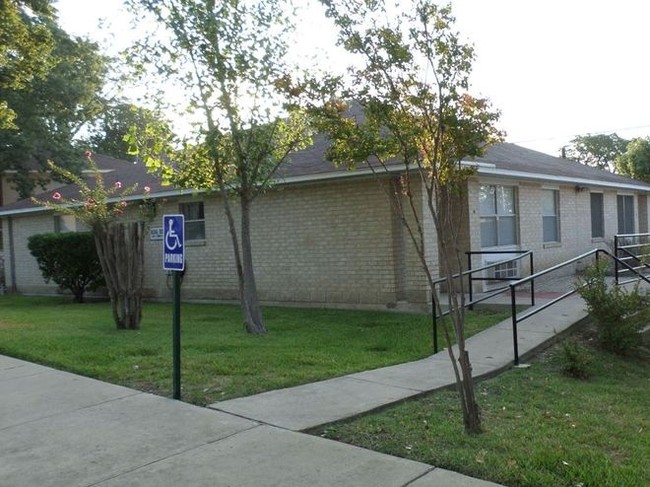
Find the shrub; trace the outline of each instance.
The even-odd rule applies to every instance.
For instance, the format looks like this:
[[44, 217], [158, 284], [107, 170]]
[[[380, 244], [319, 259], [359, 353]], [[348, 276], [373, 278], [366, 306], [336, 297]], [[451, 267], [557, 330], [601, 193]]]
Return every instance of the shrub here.
[[573, 338], [562, 343], [558, 351], [558, 356], [562, 373], [568, 376], [581, 379], [588, 379], [590, 375], [590, 367], [593, 359], [589, 349]]
[[91, 233], [85, 232], [78, 233], [51, 233], [34, 235], [29, 238], [28, 245], [30, 252], [35, 258], [46, 282], [51, 280], [64, 289], [71, 290], [77, 302], [81, 303], [85, 292], [95, 290], [104, 284], [104, 280], [102, 271], [95, 247], [94, 239]]
[[599, 344], [605, 349], [622, 355], [641, 342], [639, 332], [648, 321], [650, 315], [648, 307], [650, 303], [648, 296], [640, 294], [638, 284], [629, 290], [617, 285], [608, 286], [606, 279], [607, 266], [601, 264], [589, 267], [579, 282], [579, 293], [586, 302], [588, 310], [596, 325]]

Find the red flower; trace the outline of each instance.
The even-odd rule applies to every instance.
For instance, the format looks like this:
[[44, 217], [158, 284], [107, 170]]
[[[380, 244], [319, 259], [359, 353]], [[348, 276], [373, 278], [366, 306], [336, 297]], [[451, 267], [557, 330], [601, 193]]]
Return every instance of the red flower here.
[[60, 200], [62, 196], [61, 195], [59, 192], [55, 192], [52, 196], [53, 199], [58, 201], [59, 200]]

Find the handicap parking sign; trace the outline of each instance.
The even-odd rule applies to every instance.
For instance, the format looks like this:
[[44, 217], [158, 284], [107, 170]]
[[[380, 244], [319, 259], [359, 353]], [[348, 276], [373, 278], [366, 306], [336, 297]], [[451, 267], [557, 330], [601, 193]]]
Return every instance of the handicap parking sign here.
[[164, 235], [163, 242], [163, 270], [184, 271], [184, 215], [163, 215], [163, 231]]

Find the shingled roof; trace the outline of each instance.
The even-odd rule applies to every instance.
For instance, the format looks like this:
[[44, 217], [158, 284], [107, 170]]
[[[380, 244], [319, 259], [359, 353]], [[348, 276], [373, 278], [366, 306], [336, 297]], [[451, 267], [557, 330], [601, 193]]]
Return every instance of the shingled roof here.
[[[477, 164], [478, 175], [525, 180], [548, 181], [557, 183], [609, 187], [650, 192], [650, 184], [583, 165], [574, 161], [556, 157], [509, 143], [500, 143], [489, 147], [484, 156], [464, 161], [468, 164]], [[367, 167], [359, 166], [354, 172], [345, 167], [338, 167], [325, 159], [328, 141], [324, 135], [317, 135], [310, 147], [290, 155], [290, 160], [280, 168], [277, 174], [278, 184], [350, 177], [367, 174]], [[112, 185], [119, 180], [124, 188], [138, 183], [137, 193], [126, 199], [138, 199], [143, 197], [146, 185], [150, 188], [148, 195], [152, 197], [175, 196], [190, 191], [162, 185], [159, 178], [149, 173], [142, 163], [129, 162], [102, 155], [95, 155], [95, 161], [102, 171], [107, 185]], [[40, 211], [41, 207], [26, 199], [0, 208], [0, 216], [30, 211]], [[79, 188], [73, 184], [56, 189], [64, 198], [74, 198], [79, 196]], [[37, 199], [51, 199], [52, 192], [38, 194]], [[402, 166], [396, 163], [395, 170], [402, 170]]]
[[[592, 185], [630, 187], [641, 190], [650, 191], [650, 184], [584, 165], [578, 162], [553, 156], [509, 143], [501, 143], [490, 146], [483, 157], [473, 159], [483, 167], [479, 167], [479, 174], [488, 174], [495, 172], [503, 176], [508, 172], [513, 173], [513, 177], [540, 179], [548, 178], [550, 180], [572, 183], [587, 183]], [[492, 165], [495, 171], [489, 171]]]
[[[127, 161], [96, 153], [93, 158], [103, 176], [106, 187], [110, 187], [119, 181], [124, 189], [137, 184], [136, 192], [126, 199], [141, 199], [146, 186], [150, 188], [150, 194], [176, 192], [173, 188], [162, 186], [160, 179], [155, 174], [149, 174], [144, 164]], [[79, 187], [74, 184], [68, 184], [53, 190], [38, 194], [35, 198], [43, 201], [52, 200], [52, 196], [56, 191], [65, 199], [79, 199]], [[37, 211], [45, 209], [26, 198], [4, 206], [0, 208], [0, 215], [17, 213], [29, 210]], [[93, 178], [90, 172], [84, 170], [83, 176], [86, 182], [92, 186]]]

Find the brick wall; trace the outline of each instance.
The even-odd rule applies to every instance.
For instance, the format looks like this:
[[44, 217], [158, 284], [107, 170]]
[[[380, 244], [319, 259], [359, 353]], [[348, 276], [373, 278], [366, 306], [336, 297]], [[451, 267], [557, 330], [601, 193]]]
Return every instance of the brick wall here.
[[[394, 216], [389, 195], [372, 177], [278, 187], [259, 197], [253, 206], [252, 219], [253, 253], [260, 299], [270, 302], [391, 306], [399, 302], [425, 304], [428, 300], [428, 288], [419, 258], [407, 232]], [[608, 245], [617, 231], [616, 191], [593, 188], [578, 191], [570, 185], [547, 186], [560, 191], [561, 242], [545, 245], [542, 241], [541, 191], [547, 187], [540, 183], [512, 181], [517, 188], [518, 233], [521, 248], [534, 250], [536, 271], [597, 247]], [[217, 194], [194, 196], [189, 193], [183, 197], [157, 202], [156, 215], [148, 227], [160, 227], [163, 214], [179, 213], [178, 203], [182, 201], [203, 201], [205, 206], [206, 240], [188, 243], [186, 250], [187, 271], [184, 279], [183, 296], [188, 299], [238, 299], [238, 286], [231, 241], [221, 199]], [[26, 248], [28, 235], [54, 230], [52, 214], [40, 213], [13, 218], [17, 285], [18, 292], [56, 292], [56, 286], [45, 284], [35, 261]], [[503, 181], [473, 177], [467, 187], [467, 206], [458, 205], [464, 219], [460, 224], [462, 249], [480, 250], [480, 215], [478, 211], [479, 184], [504, 184]], [[171, 297], [170, 283], [161, 265], [162, 241], [146, 239], [145, 292], [147, 297], [166, 299]], [[418, 205], [417, 210], [427, 242], [425, 254], [434, 275], [438, 275], [438, 254], [433, 223], [427, 211], [422, 211], [425, 201], [424, 192], [417, 185], [412, 189]], [[590, 191], [604, 192], [605, 239], [591, 240]], [[636, 198], [637, 221], [648, 219], [647, 198]], [[7, 287], [11, 284], [11, 265], [6, 257], [5, 276]], [[8, 252], [7, 218], [3, 222], [5, 256]], [[473, 267], [480, 266], [480, 256], [473, 261]]]
[[5, 285], [10, 289], [13, 283], [17, 292], [22, 293], [54, 293], [58, 292], [58, 286], [52, 282], [46, 284], [36, 261], [27, 248], [28, 236], [39, 233], [51, 232], [54, 230], [53, 215], [48, 213], [40, 213], [40, 214], [23, 217], [13, 217], [12, 222], [12, 231], [14, 239], [14, 246], [15, 282], [12, 281], [12, 260], [9, 255], [10, 248], [9, 241], [9, 228], [8, 219], [3, 219], [5, 259]]
[[[263, 195], [254, 203], [252, 211], [252, 242], [255, 271], [260, 299], [269, 302], [284, 302], [326, 304], [364, 304], [390, 306], [399, 301], [426, 302], [426, 287], [419, 261], [407, 233], [396, 224], [388, 195], [373, 178], [279, 187]], [[199, 199], [190, 197], [158, 205], [156, 219], [165, 213], [177, 213], [179, 201], [203, 201], [205, 210], [206, 241], [187, 244], [186, 251], [187, 270], [183, 283], [184, 297], [198, 299], [237, 299], [238, 285], [231, 240], [221, 198], [214, 194]], [[158, 241], [147, 241], [146, 289], [149, 296], [169, 297], [168, 283], [159, 258], [162, 244]], [[235, 201], [235, 215], [239, 218]]]
[[[469, 220], [471, 246], [473, 250], [481, 250], [480, 233], [480, 217], [478, 209], [478, 194], [480, 184], [502, 184], [515, 186], [517, 190], [517, 212], [519, 243], [520, 249], [533, 251], [535, 270], [539, 271], [561, 262], [572, 258], [596, 248], [607, 248], [613, 244], [613, 238], [617, 231], [617, 191], [593, 187], [589, 187], [576, 189], [576, 185], [550, 185], [534, 182], [506, 182], [493, 179], [473, 178], [469, 184], [468, 191], [471, 211]], [[542, 232], [541, 198], [543, 189], [559, 190], [560, 212], [560, 242], [544, 243]], [[591, 217], [590, 192], [598, 192], [603, 194], [605, 238], [591, 239]], [[635, 200], [635, 220], [640, 223], [638, 228], [647, 228], [648, 223], [647, 198], [638, 196]], [[475, 268], [481, 265], [481, 257], [475, 257], [472, 262]], [[521, 261], [524, 273], [528, 273], [528, 261]], [[565, 274], [573, 273], [576, 267], [566, 267]]]

